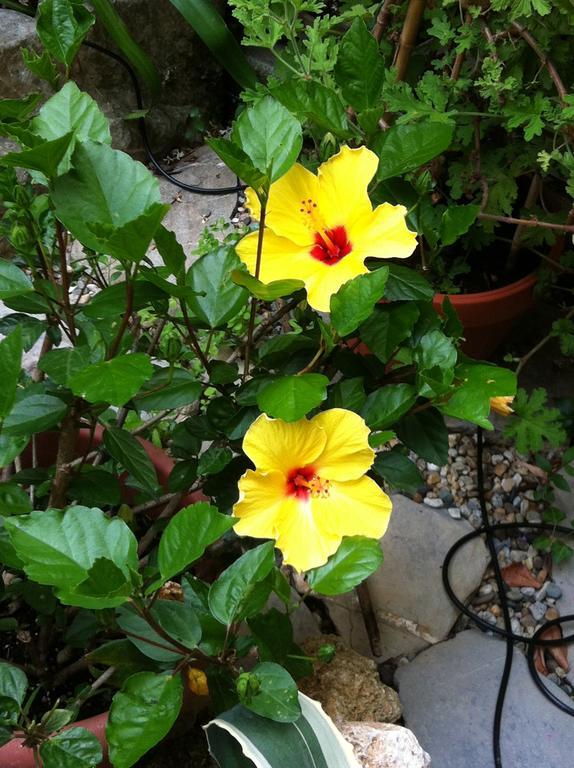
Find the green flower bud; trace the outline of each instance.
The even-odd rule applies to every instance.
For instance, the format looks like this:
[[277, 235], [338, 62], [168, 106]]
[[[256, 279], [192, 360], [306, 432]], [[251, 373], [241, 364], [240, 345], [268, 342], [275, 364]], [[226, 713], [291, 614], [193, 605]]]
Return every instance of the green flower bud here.
[[324, 663], [330, 663], [336, 655], [336, 646], [333, 644], [325, 644], [320, 646], [318, 650], [316, 655], [318, 660]]
[[29, 233], [27, 227], [23, 225], [19, 224], [15, 224], [12, 228], [10, 232], [10, 242], [17, 248], [23, 248], [29, 243], [30, 239]]
[[236, 690], [241, 701], [249, 702], [253, 696], [259, 692], [260, 688], [260, 682], [256, 675], [245, 672], [240, 674], [236, 681]]

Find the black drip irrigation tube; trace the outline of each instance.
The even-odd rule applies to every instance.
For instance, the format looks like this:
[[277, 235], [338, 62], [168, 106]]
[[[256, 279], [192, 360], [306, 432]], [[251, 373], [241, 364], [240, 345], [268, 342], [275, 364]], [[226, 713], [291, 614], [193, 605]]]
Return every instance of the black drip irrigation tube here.
[[[569, 614], [543, 624], [530, 639], [512, 632], [508, 601], [506, 597], [505, 587], [494, 541], [496, 532], [529, 529], [572, 535], [572, 528], [548, 523], [505, 523], [491, 524], [487, 512], [484, 491], [483, 452], [483, 430], [479, 427], [477, 431], [477, 480], [482, 523], [479, 528], [462, 537], [450, 548], [443, 562], [442, 576], [444, 588], [453, 604], [483, 631], [493, 633], [504, 638], [506, 643], [506, 655], [497, 696], [493, 725], [493, 739], [492, 743], [495, 768], [503, 768], [501, 749], [501, 735], [503, 710], [512, 667], [514, 644], [526, 645], [528, 665], [532, 679], [545, 697], [554, 705], [567, 714], [574, 717], [574, 707], [563, 702], [551, 692], [543, 682], [535, 667], [535, 648], [549, 648], [568, 645], [574, 643], [574, 634], [555, 639], [542, 639], [542, 635], [550, 628], [574, 621], [574, 614]], [[493, 625], [479, 617], [464, 604], [456, 595], [450, 582], [449, 568], [457, 552], [466, 544], [479, 536], [484, 536], [490, 553], [503, 615], [504, 628]]]

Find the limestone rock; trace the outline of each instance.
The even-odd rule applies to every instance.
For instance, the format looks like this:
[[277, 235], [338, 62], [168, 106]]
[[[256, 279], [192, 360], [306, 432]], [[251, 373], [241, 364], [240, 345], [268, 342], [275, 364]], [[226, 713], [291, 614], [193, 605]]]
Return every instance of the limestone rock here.
[[412, 731], [401, 726], [387, 723], [369, 722], [346, 722], [339, 726], [342, 733], [352, 745], [356, 756], [363, 768], [431, 768], [430, 757], [421, 747]]
[[[396, 673], [406, 726], [412, 729], [424, 749], [430, 754], [433, 764], [441, 768], [493, 768], [492, 730], [496, 699], [506, 652], [505, 642], [472, 629], [460, 633], [453, 638], [421, 653], [409, 664], [399, 667]], [[525, 655], [515, 647], [511, 675], [503, 712], [501, 747], [503, 765], [509, 768], [555, 768], [571, 765], [574, 749], [574, 730], [571, 717], [550, 703], [531, 680]], [[544, 683], [558, 699], [571, 707], [573, 701], [547, 678]]]
[[334, 635], [320, 635], [308, 639], [303, 645], [304, 651], [310, 655], [314, 655], [320, 646], [326, 643], [333, 643], [338, 650], [330, 663], [321, 663], [316, 666], [314, 675], [299, 682], [299, 686], [302, 692], [321, 703], [328, 715], [337, 723], [344, 721], [365, 721], [394, 722], [401, 717], [401, 708], [397, 692], [381, 683], [376, 665], [372, 660], [362, 656], [346, 646], [340, 638]]
[[[367, 582], [374, 610], [379, 621], [383, 660], [417, 651], [446, 638], [459, 614], [444, 590], [442, 582], [442, 564], [447, 551], [459, 538], [474, 530], [466, 520], [454, 520], [445, 509], [433, 509], [398, 494], [392, 496], [393, 508], [389, 528], [380, 543], [385, 557], [382, 566]], [[488, 562], [488, 552], [482, 540], [476, 538], [459, 551], [451, 565], [451, 582], [456, 593], [463, 602], [479, 587]], [[357, 597], [352, 592], [326, 601], [333, 621], [345, 642], [361, 654], [372, 655]], [[295, 614], [296, 641], [300, 643], [302, 638]]]

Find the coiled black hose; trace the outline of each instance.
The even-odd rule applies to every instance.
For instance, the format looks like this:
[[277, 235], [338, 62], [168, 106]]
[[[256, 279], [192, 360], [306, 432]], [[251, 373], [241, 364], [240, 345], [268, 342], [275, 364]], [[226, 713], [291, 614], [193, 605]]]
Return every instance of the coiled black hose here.
[[[450, 548], [443, 562], [442, 576], [444, 588], [453, 604], [482, 630], [502, 636], [506, 642], [506, 655], [498, 692], [493, 723], [493, 752], [495, 768], [503, 768], [501, 749], [501, 734], [503, 709], [512, 666], [514, 643], [526, 644], [529, 670], [535, 683], [547, 699], [567, 714], [574, 716], [574, 706], [570, 706], [559, 699], [544, 685], [535, 667], [534, 653], [537, 647], [557, 647], [574, 643], [574, 634], [553, 640], [541, 638], [542, 634], [551, 627], [574, 621], [573, 613], [545, 623], [530, 639], [513, 633], [503, 578], [494, 542], [494, 534], [498, 531], [513, 531], [527, 529], [550, 531], [572, 536], [572, 528], [548, 523], [505, 523], [491, 524], [487, 512], [484, 491], [483, 446], [483, 430], [479, 427], [477, 431], [477, 481], [482, 523], [479, 528], [462, 537]], [[455, 594], [450, 581], [449, 569], [455, 555], [464, 545], [479, 536], [484, 536], [490, 553], [503, 615], [504, 628], [493, 625], [474, 614]]]

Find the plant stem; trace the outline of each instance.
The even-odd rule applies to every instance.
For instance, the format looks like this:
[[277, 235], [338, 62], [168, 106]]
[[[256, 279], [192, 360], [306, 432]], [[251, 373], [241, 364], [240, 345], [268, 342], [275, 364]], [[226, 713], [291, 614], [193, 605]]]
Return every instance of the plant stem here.
[[515, 30], [528, 44], [539, 58], [542, 64], [547, 70], [554, 84], [559, 96], [562, 105], [565, 106], [565, 99], [568, 93], [554, 65], [541, 48], [537, 42], [528, 31], [527, 29], [517, 22], [511, 22], [511, 29]]
[[[507, 268], [508, 272], [512, 271], [516, 264], [518, 251], [520, 250], [522, 236], [524, 229], [524, 225], [518, 225], [513, 236], [509, 254], [509, 258]], [[534, 173], [531, 180], [524, 204], [524, 209], [529, 210], [533, 208], [539, 195], [541, 186], [541, 180], [538, 173]]]
[[555, 230], [563, 232], [574, 233], [574, 225], [559, 224], [549, 222], [541, 221], [536, 218], [529, 219], [501, 216], [484, 213], [479, 213], [478, 218], [486, 220], [519, 225], [526, 227], [541, 227]]
[[66, 503], [66, 494], [71, 475], [71, 467], [70, 463], [75, 451], [77, 434], [77, 430], [75, 406], [73, 405], [64, 418], [61, 425], [56, 464], [56, 471], [48, 504], [48, 506], [60, 509], [64, 507]]
[[384, 0], [380, 7], [372, 32], [373, 37], [380, 43], [384, 32], [388, 26], [390, 18], [390, 7], [393, 1], [394, 0]]
[[[454, 61], [450, 77], [451, 81], [456, 81], [459, 79], [461, 70], [463, 65], [465, 56], [465, 52], [463, 51], [457, 55]], [[472, 18], [470, 14], [466, 14], [463, 26], [468, 26], [472, 23]]]
[[210, 367], [208, 360], [202, 351], [196, 334], [188, 314], [184, 300], [183, 299], [179, 302], [185, 326], [189, 337], [189, 340], [196, 355], [206, 371], [209, 373]]
[[[518, 376], [530, 359], [552, 339], [556, 337], [554, 333], [551, 332], [539, 342], [527, 353], [522, 357], [520, 359], [516, 369], [516, 376]], [[568, 320], [574, 317], [574, 308], [572, 308], [566, 315], [564, 319]]]
[[414, 45], [425, 8], [425, 0], [409, 0], [409, 4], [401, 33], [399, 45], [395, 61], [398, 82], [404, 80], [406, 73], [411, 53]]
[[[249, 375], [251, 349], [253, 341], [253, 337], [257, 307], [257, 300], [254, 295], [251, 300], [251, 307], [245, 351], [245, 355], [243, 377], [244, 382]], [[255, 274], [255, 278], [259, 279], [261, 267], [264, 234], [267, 203], [267, 197], [261, 203], [257, 248]]]
[[125, 332], [128, 326], [131, 315], [133, 311], [134, 295], [134, 286], [133, 281], [129, 272], [126, 272], [126, 308], [116, 335], [108, 352], [106, 359], [109, 360], [116, 356]]
[[70, 290], [67, 259], [67, 243], [64, 231], [60, 222], [56, 219], [56, 229], [60, 266], [62, 289], [62, 302], [73, 344], [76, 338], [76, 329], [75, 324], [74, 311], [70, 303], [70, 298], [69, 294]]
[[[253, 340], [256, 341], [275, 325], [275, 323], [289, 313], [299, 303], [298, 300], [292, 300], [286, 303], [278, 310], [274, 313], [256, 329], [253, 335]], [[242, 345], [238, 345], [237, 347], [225, 361], [225, 362], [230, 363], [239, 357], [242, 349]]]
[[138, 547], [138, 556], [141, 557], [145, 554], [158, 534], [158, 530], [155, 524], [159, 521], [171, 517], [177, 510], [178, 504], [183, 496], [183, 492], [179, 492], [173, 495], [152, 525], [140, 540]]

